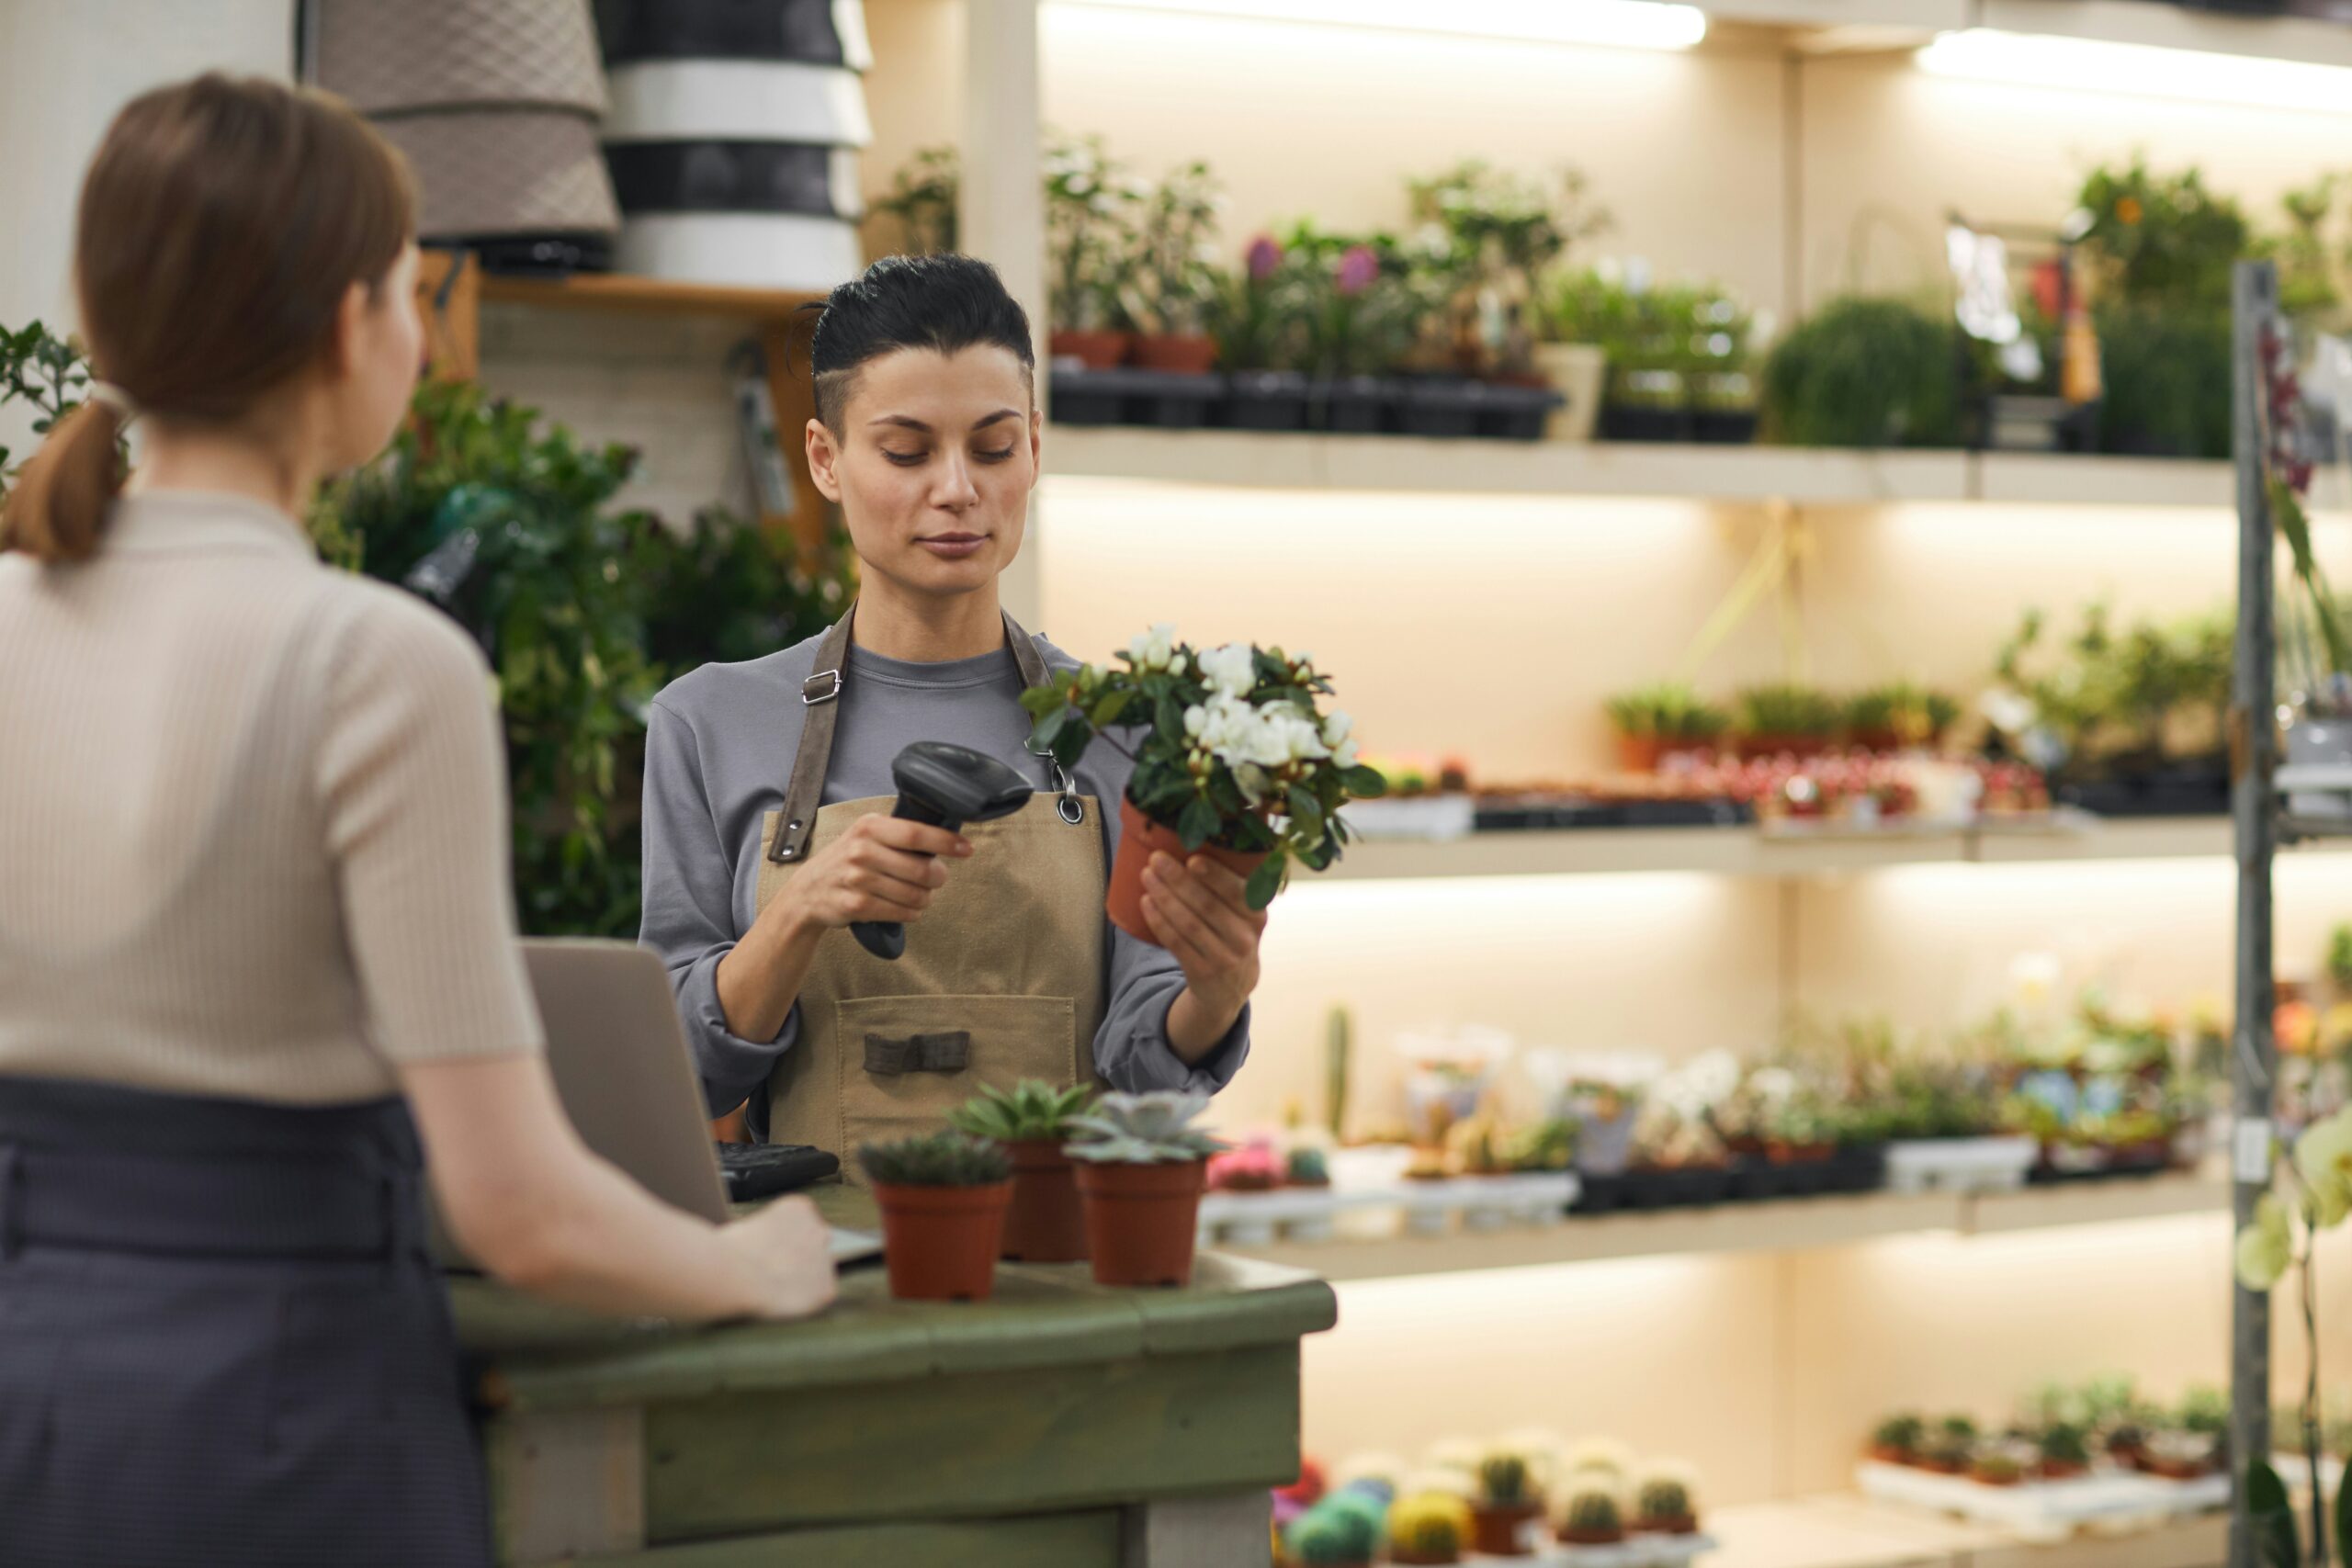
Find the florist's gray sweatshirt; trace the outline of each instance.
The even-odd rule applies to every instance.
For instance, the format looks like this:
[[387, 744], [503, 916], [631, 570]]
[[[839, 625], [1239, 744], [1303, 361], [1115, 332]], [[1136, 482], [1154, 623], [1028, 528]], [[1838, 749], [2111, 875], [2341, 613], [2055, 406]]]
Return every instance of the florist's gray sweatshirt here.
[[[753, 1130], [763, 1136], [767, 1100], [757, 1092], [800, 1031], [797, 1003], [774, 1040], [752, 1041], [729, 1032], [716, 989], [717, 966], [753, 920], [763, 813], [779, 808], [803, 730], [802, 684], [813, 671], [820, 636], [757, 660], [703, 666], [671, 683], [652, 701], [643, 794], [643, 914], [639, 941], [666, 963], [710, 1110], [718, 1115], [750, 1099]], [[853, 645], [845, 666], [833, 749], [822, 794], [824, 805], [895, 794], [890, 762], [912, 740], [944, 740], [994, 756], [1052, 789], [1051, 766], [1024, 749], [1032, 720], [1019, 704], [1022, 679], [1009, 647], [977, 659], [929, 663], [888, 660]], [[1218, 1090], [1233, 1077], [1248, 1053], [1250, 1010], [1198, 1066], [1187, 1066], [1168, 1043], [1166, 1014], [1185, 982], [1173, 955], [1121, 931], [1104, 919], [1107, 1014], [1092, 1043], [1097, 1070], [1114, 1089]], [[1102, 834], [1106, 867], [1115, 855], [1120, 833], [1118, 809], [1132, 765], [1109, 745], [1095, 745], [1074, 770], [1078, 790], [1099, 803], [1088, 825]], [[1079, 662], [1040, 637], [1034, 639], [1048, 669], [1075, 669]]]

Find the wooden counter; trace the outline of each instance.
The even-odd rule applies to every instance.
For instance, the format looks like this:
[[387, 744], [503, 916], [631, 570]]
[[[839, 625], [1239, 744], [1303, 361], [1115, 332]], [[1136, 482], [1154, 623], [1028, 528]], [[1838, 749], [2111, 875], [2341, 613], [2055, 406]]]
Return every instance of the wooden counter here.
[[[478, 1279], [451, 1283], [460, 1340], [476, 1366], [501, 1562], [664, 1568], [1232, 1568], [1268, 1562], [1268, 1487], [1295, 1479], [1298, 1461], [1300, 1338], [1336, 1323], [1336, 1297], [1317, 1278], [1278, 1266], [1204, 1254], [1186, 1291], [1113, 1292], [1094, 1286], [1086, 1267], [1001, 1267], [993, 1302], [980, 1304], [894, 1303], [877, 1265], [844, 1274], [839, 1303], [815, 1321], [694, 1330], [548, 1308]], [[854, 1222], [857, 1198], [839, 1192], [824, 1206]]]

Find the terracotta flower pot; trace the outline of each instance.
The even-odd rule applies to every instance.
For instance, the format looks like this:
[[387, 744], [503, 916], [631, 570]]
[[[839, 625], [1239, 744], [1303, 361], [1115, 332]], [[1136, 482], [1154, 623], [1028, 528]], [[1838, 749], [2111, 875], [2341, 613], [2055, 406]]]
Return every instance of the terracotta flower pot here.
[[1667, 749], [1664, 739], [1656, 735], [1639, 736], [1619, 733], [1616, 737], [1616, 747], [1621, 771], [1632, 773], [1651, 773], [1657, 772]]
[[1006, 1144], [1013, 1164], [1012, 1196], [1005, 1220], [1000, 1257], [1007, 1260], [1033, 1263], [1063, 1263], [1083, 1260], [1088, 1255], [1083, 1213], [1070, 1161], [1057, 1140], [1033, 1140]]
[[1505, 1506], [1473, 1505], [1473, 1547], [1478, 1553], [1496, 1556], [1524, 1556], [1532, 1554], [1527, 1540], [1528, 1526], [1542, 1515], [1543, 1506], [1534, 1502]]
[[1459, 1552], [1445, 1554], [1423, 1554], [1400, 1546], [1391, 1546], [1389, 1562], [1403, 1568], [1444, 1568], [1459, 1563], [1461, 1560]]
[[1784, 753], [1801, 759], [1820, 756], [1829, 750], [1831, 742], [1826, 737], [1767, 734], [1742, 734], [1736, 738], [1734, 743], [1736, 753], [1743, 761], [1769, 759]]
[[2041, 1478], [2046, 1481], [2061, 1481], [2077, 1478], [2088, 1473], [2088, 1465], [2074, 1461], [2044, 1461], [2041, 1462], [2039, 1469]]
[[1178, 1164], [1129, 1165], [1080, 1161], [1076, 1164], [1077, 1183], [1083, 1203], [1085, 1225], [1096, 1282], [1107, 1286], [1174, 1287], [1190, 1283], [1194, 1258], [1198, 1210], [1204, 1181], [1204, 1159]]
[[882, 1216], [887, 1267], [892, 1295], [899, 1299], [984, 1301], [990, 1296], [999, 1246], [1012, 1184], [1007, 1181], [974, 1188], [877, 1185], [874, 1190]]
[[1625, 1532], [1622, 1529], [1612, 1532], [1592, 1531], [1563, 1528], [1559, 1532], [1559, 1540], [1564, 1543], [1575, 1546], [1597, 1546], [1616, 1544], [1623, 1540]]
[[[1122, 837], [1110, 877], [1105, 906], [1112, 923], [1139, 940], [1158, 945], [1142, 908], [1144, 872], [1154, 852], [1164, 852], [1182, 861], [1187, 856], [1181, 837], [1173, 830], [1151, 820], [1123, 797], [1121, 803]], [[1211, 845], [1198, 852], [1246, 880], [1267, 859], [1263, 853], [1245, 853]]]
[[1214, 340], [1203, 334], [1140, 334], [1134, 342], [1134, 362], [1143, 368], [1182, 374], [1206, 374], [1214, 368], [1218, 355]]
[[2010, 1488], [2019, 1485], [2022, 1480], [2022, 1474], [2018, 1472], [2001, 1474], [1971, 1470], [1970, 1477], [1975, 1483], [1996, 1488]]
[[1917, 1462], [1917, 1456], [1911, 1451], [1873, 1444], [1868, 1450], [1868, 1457], [1874, 1461], [1895, 1466], [1912, 1466]]
[[1134, 344], [1134, 333], [1092, 328], [1089, 330], [1057, 330], [1050, 334], [1049, 354], [1054, 358], [1075, 358], [1087, 369], [1114, 369], [1125, 361]]
[[1698, 1522], [1695, 1517], [1687, 1515], [1671, 1518], [1651, 1519], [1636, 1519], [1631, 1528], [1634, 1534], [1662, 1536], [1679, 1536], [1695, 1534], [1698, 1529]]

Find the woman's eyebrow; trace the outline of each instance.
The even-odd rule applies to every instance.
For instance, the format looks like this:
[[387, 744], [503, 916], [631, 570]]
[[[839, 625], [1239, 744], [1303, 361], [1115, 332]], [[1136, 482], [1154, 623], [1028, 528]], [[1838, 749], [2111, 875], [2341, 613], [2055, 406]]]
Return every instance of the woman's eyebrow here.
[[1023, 416], [1020, 411], [1010, 408], [1002, 408], [975, 423], [971, 429], [976, 433], [1008, 420], [1020, 420]]

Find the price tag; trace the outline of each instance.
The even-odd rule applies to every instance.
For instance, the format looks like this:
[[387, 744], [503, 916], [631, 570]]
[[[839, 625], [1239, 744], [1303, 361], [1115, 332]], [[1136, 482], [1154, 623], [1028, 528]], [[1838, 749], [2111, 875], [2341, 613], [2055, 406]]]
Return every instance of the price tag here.
[[2234, 1179], [2246, 1184], [2267, 1184], [2272, 1175], [2274, 1124], [2268, 1118], [2239, 1120], [2235, 1124], [2234, 1151]]

